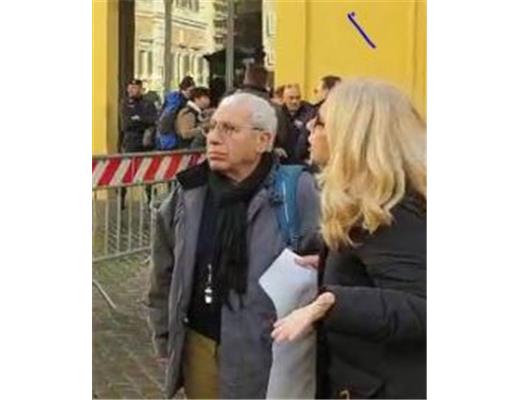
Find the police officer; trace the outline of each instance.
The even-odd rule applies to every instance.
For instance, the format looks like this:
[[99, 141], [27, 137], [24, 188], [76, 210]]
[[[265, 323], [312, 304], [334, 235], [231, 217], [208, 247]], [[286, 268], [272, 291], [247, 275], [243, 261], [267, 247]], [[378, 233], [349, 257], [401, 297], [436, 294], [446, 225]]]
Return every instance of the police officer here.
[[153, 145], [153, 139], [150, 145], [143, 144], [143, 140], [146, 130], [154, 128], [157, 116], [157, 111], [153, 103], [147, 100], [143, 96], [143, 85], [141, 80], [134, 79], [129, 82], [127, 89], [127, 96], [122, 100], [121, 109], [121, 118], [120, 151], [125, 152], [140, 152], [150, 150]]
[[[141, 80], [132, 79], [127, 86], [127, 96], [122, 100], [121, 109], [121, 130], [119, 139], [119, 148], [121, 152], [129, 153], [133, 153], [153, 150], [154, 144], [155, 124], [157, 116], [157, 111], [153, 103], [147, 100], [143, 96], [143, 85]], [[121, 189], [121, 209], [125, 208], [126, 187]], [[149, 202], [151, 199], [151, 188], [148, 184], [146, 188], [146, 192]], [[145, 131], [149, 138], [145, 140]]]

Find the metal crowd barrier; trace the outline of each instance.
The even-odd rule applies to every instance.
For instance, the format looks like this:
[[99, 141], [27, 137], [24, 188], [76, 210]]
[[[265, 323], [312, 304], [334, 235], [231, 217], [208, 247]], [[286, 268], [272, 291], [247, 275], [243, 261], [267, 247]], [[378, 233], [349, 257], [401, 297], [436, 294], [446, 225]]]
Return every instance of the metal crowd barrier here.
[[170, 183], [178, 172], [203, 160], [204, 156], [201, 151], [181, 151], [138, 153], [98, 156], [94, 156], [92, 162], [93, 262], [101, 261], [125, 256], [150, 249], [153, 225], [151, 207], [158, 204], [165, 198], [169, 191]]
[[[203, 161], [204, 155], [203, 150], [178, 150], [169, 152], [128, 153], [112, 155], [94, 156], [92, 160], [92, 229], [93, 247], [92, 251], [93, 263], [114, 259], [150, 250], [155, 216], [154, 210], [169, 193], [170, 183], [178, 172]], [[115, 309], [115, 305], [97, 281], [93, 283], [111, 307]]]

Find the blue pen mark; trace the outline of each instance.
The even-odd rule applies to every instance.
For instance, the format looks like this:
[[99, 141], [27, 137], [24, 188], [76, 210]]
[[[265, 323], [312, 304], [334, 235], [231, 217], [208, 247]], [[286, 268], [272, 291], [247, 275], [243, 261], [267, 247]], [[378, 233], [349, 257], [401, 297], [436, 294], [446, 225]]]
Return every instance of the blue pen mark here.
[[373, 48], [374, 48], [375, 50], [376, 46], [371, 40], [368, 36], [358, 24], [354, 19], [355, 15], [355, 12], [348, 13], [348, 18], [350, 21], [364, 38], [369, 45]]

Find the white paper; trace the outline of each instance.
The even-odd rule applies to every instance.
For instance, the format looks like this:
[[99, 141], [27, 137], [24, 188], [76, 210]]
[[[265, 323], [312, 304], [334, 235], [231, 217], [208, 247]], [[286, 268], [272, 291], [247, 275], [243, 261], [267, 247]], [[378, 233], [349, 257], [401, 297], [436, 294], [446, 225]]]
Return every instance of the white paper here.
[[[278, 344], [273, 342], [273, 357], [266, 399], [278, 399], [287, 398], [298, 399], [315, 398], [316, 386], [316, 334], [313, 332], [295, 341]], [[297, 255], [289, 249], [285, 249], [259, 280], [260, 285], [273, 301], [279, 319], [286, 316], [294, 310], [308, 304], [313, 301], [317, 294], [317, 272], [313, 269], [300, 266], [294, 261]]]

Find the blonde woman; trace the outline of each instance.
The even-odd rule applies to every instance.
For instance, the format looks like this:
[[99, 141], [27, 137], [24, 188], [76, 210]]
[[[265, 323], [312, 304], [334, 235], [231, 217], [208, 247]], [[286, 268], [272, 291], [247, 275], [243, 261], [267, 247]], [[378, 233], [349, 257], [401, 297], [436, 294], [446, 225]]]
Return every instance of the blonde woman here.
[[[295, 340], [310, 331], [316, 322], [323, 339], [321, 370], [326, 372], [323, 396], [334, 398], [426, 398], [426, 140], [425, 125], [407, 98], [397, 89], [385, 83], [366, 79], [354, 79], [340, 84], [333, 90], [310, 125], [311, 159], [321, 165], [321, 229], [326, 248], [319, 258], [322, 292], [313, 303], [276, 322], [272, 335], [275, 341]], [[300, 259], [301, 264], [318, 267], [318, 256]]]

